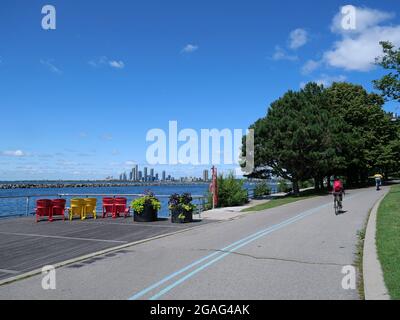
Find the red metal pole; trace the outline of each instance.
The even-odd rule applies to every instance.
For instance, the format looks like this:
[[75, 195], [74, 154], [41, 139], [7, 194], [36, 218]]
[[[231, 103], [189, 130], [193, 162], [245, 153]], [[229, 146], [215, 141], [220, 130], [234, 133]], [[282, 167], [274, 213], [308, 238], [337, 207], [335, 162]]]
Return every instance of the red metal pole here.
[[212, 179], [211, 190], [213, 197], [213, 208], [215, 208], [218, 204], [218, 193], [217, 176], [217, 169], [214, 165], [212, 168]]

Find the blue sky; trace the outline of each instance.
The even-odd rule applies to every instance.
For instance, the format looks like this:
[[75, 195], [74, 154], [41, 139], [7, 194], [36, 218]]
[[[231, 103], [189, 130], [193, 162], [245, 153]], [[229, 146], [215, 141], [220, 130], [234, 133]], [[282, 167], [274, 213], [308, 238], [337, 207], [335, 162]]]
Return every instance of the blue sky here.
[[[0, 180], [37, 179], [100, 179], [110, 175], [116, 176], [138, 162], [142, 167], [146, 161], [146, 133], [153, 128], [167, 129], [169, 120], [177, 120], [179, 128], [208, 129], [244, 129], [266, 113], [269, 104], [290, 89], [299, 89], [304, 82], [315, 81], [328, 85], [333, 81], [348, 81], [361, 84], [372, 91], [371, 81], [384, 73], [371, 65], [378, 40], [390, 40], [400, 46], [400, 3], [394, 0], [341, 2], [337, 1], [122, 1], [40, 1], [2, 0], [0, 10], [0, 105], [2, 117], [0, 129]], [[359, 29], [351, 34], [338, 31], [335, 18], [342, 5], [352, 4], [359, 9]], [[41, 9], [44, 4], [54, 5], [57, 11], [57, 30], [43, 30]], [[177, 175], [200, 175], [202, 168], [189, 166], [167, 167], [168, 172]], [[394, 110], [395, 104], [387, 104], [386, 110]]]

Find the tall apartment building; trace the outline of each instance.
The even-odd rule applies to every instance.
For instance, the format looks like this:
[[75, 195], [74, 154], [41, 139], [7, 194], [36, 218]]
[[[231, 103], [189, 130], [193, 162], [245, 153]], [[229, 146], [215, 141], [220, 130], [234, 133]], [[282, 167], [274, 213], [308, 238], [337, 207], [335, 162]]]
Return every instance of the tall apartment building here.
[[137, 165], [135, 165], [134, 169], [135, 171], [134, 180], [137, 181], [139, 180], [139, 166]]
[[209, 171], [208, 170], [204, 170], [203, 173], [203, 181], [209, 181]]

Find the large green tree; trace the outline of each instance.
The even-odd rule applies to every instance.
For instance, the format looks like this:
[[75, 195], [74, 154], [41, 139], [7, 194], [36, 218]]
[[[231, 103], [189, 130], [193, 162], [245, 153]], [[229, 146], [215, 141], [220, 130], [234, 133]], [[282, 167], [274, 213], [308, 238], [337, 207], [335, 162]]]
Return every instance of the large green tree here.
[[389, 42], [381, 42], [381, 47], [382, 45], [384, 55], [376, 59], [377, 64], [386, 69], [390, 71], [389, 74], [385, 75], [380, 79], [374, 81], [375, 88], [381, 91], [384, 97], [388, 100], [396, 100], [400, 102], [400, 50], [395, 48], [393, 44]]
[[346, 169], [344, 173], [347, 176], [349, 184], [366, 184], [368, 177], [376, 171], [387, 173], [393, 165], [394, 155], [391, 144], [396, 135], [396, 129], [391, 122], [391, 118], [383, 109], [384, 100], [377, 94], [369, 93], [361, 86], [348, 83], [334, 83], [327, 91], [329, 102], [332, 113], [335, 113], [342, 119], [345, 124], [341, 146], [342, 153], [346, 160]]
[[325, 104], [324, 88], [315, 84], [309, 84], [299, 92], [289, 91], [282, 97], [271, 104], [266, 117], [259, 119], [250, 128], [255, 130], [255, 172], [271, 168], [273, 173], [292, 182], [295, 194], [299, 192], [299, 182], [312, 178], [320, 181], [335, 159], [335, 135], [331, 132], [333, 127], [328, 108], [320, 105]]
[[317, 142], [310, 150], [311, 163], [313, 169], [312, 178], [314, 178], [316, 188], [321, 190], [324, 186], [324, 178], [336, 174], [345, 168], [345, 158], [342, 151], [342, 142], [346, 140], [344, 133], [345, 124], [343, 120], [334, 112], [330, 106], [326, 89], [322, 86], [315, 83], [308, 83], [301, 92], [309, 103], [313, 106], [313, 110], [317, 113], [317, 118], [314, 126], [318, 127], [318, 138]]
[[[378, 80], [374, 81], [375, 88], [381, 91], [386, 101], [396, 101], [400, 102], [400, 49], [395, 47], [391, 42], [380, 42], [383, 49], [383, 56], [377, 58], [376, 61], [378, 65], [387, 70], [389, 70], [389, 73]], [[400, 173], [400, 122], [398, 118], [394, 118], [392, 121], [392, 132], [387, 133], [390, 137], [390, 142], [381, 146], [382, 151], [377, 155], [378, 161], [377, 165], [383, 169], [387, 175], [390, 173]]]

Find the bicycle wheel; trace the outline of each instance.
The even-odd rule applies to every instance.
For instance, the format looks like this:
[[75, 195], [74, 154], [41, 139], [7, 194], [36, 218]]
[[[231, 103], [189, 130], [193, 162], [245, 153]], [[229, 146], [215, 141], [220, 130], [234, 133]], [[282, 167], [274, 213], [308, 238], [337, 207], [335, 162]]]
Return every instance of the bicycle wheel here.
[[335, 195], [334, 204], [335, 215], [338, 215], [339, 213], [339, 204], [336, 196]]

